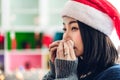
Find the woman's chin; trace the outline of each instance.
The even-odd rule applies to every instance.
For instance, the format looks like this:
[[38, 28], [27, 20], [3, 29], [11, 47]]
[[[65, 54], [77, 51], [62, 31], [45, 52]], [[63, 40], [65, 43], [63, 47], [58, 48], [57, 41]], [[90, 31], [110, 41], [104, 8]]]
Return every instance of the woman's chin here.
[[82, 56], [83, 55], [79, 53], [75, 53], [76, 57]]

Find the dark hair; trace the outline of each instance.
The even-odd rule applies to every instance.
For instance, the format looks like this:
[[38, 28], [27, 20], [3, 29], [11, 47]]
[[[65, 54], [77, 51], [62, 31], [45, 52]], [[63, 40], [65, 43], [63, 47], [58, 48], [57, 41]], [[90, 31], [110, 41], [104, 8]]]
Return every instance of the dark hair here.
[[78, 61], [79, 59], [78, 68], [78, 72], [79, 76], [81, 74], [85, 74], [89, 72], [100, 72], [100, 71], [105, 69], [107, 68], [115, 63], [116, 59], [118, 59], [118, 55], [117, 51], [109, 37], [103, 33], [83, 23], [79, 21], [78, 22], [78, 23], [80, 30], [82, 38], [84, 49], [83, 56], [82, 54], [83, 59], [82, 60], [79, 56]]

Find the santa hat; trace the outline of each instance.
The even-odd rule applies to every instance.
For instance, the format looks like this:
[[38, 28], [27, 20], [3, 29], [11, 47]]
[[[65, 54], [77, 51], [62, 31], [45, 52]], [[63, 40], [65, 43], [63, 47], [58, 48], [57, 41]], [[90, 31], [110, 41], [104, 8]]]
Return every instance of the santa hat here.
[[93, 28], [98, 30], [109, 36], [112, 32], [112, 31], [115, 27], [115, 29], [118, 35], [118, 36], [120, 40], [120, 15], [119, 13], [113, 5], [112, 5], [106, 0], [70, 0], [72, 1], [68, 1], [65, 6], [62, 12], [62, 16], [68, 16], [78, 20], [92, 27]]

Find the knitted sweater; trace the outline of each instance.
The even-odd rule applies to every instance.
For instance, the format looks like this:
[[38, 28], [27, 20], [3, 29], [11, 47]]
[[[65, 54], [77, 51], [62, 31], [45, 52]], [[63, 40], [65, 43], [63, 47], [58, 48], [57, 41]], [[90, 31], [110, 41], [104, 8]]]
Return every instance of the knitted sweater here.
[[[77, 70], [76, 72], [77, 68], [78, 60], [74, 61], [70, 61], [64, 60], [56, 59], [54, 65], [51, 61], [50, 64], [50, 71], [44, 76], [42, 80], [79, 80], [77, 74]], [[111, 67], [110, 67], [107, 69], [98, 74], [97, 76], [91, 77], [90, 76], [83, 79], [79, 79], [82, 80], [120, 80], [120, 65], [115, 65]]]

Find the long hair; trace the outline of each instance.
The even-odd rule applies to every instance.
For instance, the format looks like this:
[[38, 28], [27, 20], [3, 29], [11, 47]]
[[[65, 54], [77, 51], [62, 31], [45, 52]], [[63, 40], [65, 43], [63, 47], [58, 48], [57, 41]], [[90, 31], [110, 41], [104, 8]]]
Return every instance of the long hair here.
[[99, 72], [109, 67], [115, 63], [116, 59], [118, 59], [118, 55], [117, 51], [109, 37], [103, 33], [79, 21], [78, 22], [78, 23], [80, 30], [82, 38], [84, 49], [83, 56], [82, 54], [83, 59], [79, 58], [81, 57], [78, 58], [79, 62], [78, 61], [78, 66], [77, 71], [78, 69], [78, 75], [83, 74], [87, 74], [85, 73], [91, 72], [96, 73], [94, 72]]

